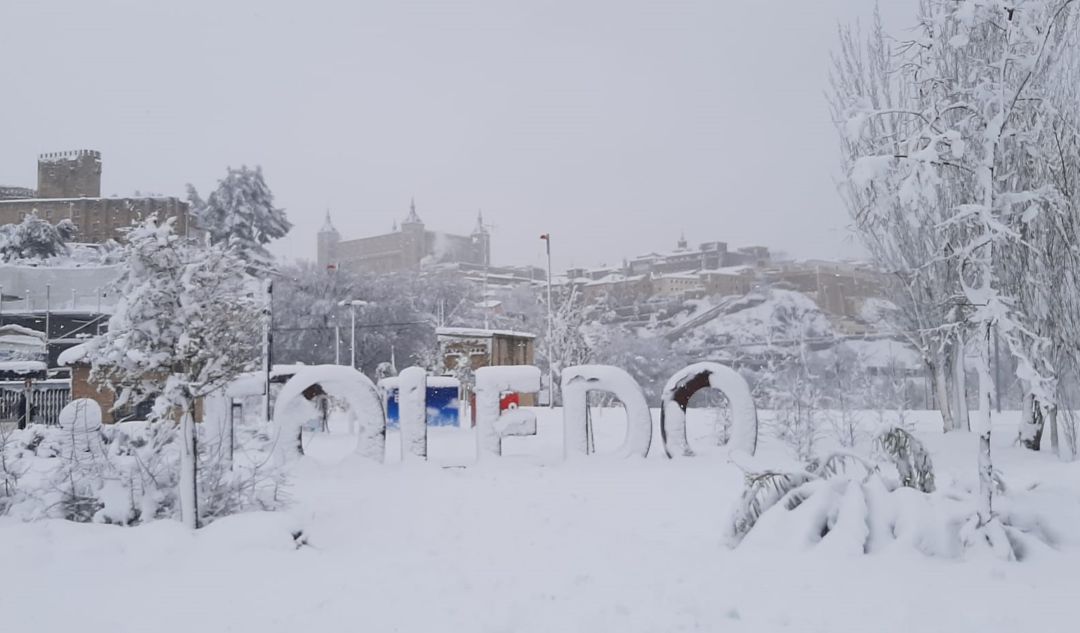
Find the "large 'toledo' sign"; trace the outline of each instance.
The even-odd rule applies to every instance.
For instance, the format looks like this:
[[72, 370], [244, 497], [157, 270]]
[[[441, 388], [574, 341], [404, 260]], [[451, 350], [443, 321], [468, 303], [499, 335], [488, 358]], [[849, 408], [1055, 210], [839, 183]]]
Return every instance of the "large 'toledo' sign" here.
[[[323, 389], [346, 400], [360, 422], [357, 453], [379, 463], [384, 458], [386, 421], [379, 390], [366, 376], [347, 366], [310, 366], [294, 375], [278, 395], [274, 421], [280, 433], [279, 452], [284, 457], [301, 454], [299, 419], [288, 408], [311, 386], [318, 383]], [[566, 368], [562, 373], [561, 386], [563, 401], [564, 447], [567, 458], [587, 455], [587, 397], [590, 392], [609, 392], [623, 403], [627, 417], [627, 435], [618, 453], [628, 457], [646, 457], [653, 438], [653, 419], [643, 391], [633, 377], [620, 368], [602, 365], [583, 365]], [[688, 366], [670, 377], [662, 394], [660, 423], [665, 452], [670, 459], [693, 456], [686, 434], [686, 408], [691, 397], [702, 388], [716, 388], [727, 397], [732, 410], [733, 424], [729, 447], [752, 454], [756, 451], [758, 424], [756, 409], [747, 382], [732, 368], [716, 363], [704, 362]], [[500, 410], [499, 399], [505, 392], [534, 393], [541, 389], [541, 370], [534, 366], [482, 367], [475, 372], [476, 416], [478, 457], [502, 455], [502, 439], [507, 436], [536, 434], [536, 413], [525, 409]], [[402, 461], [427, 459], [426, 374], [421, 368], [408, 368], [398, 377]]]

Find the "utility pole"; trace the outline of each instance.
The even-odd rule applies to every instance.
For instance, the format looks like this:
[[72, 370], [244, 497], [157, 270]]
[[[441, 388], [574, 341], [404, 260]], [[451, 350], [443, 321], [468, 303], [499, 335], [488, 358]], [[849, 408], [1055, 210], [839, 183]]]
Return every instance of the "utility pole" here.
[[547, 266], [547, 336], [548, 374], [548, 388], [549, 408], [554, 408], [554, 395], [552, 346], [553, 320], [552, 288], [551, 240], [550, 233], [545, 233], [540, 238], [545, 241], [546, 248]]
[[46, 284], [46, 300], [45, 323], [45, 333], [46, 355], [48, 355], [48, 348], [50, 340], [51, 312], [51, 284]]

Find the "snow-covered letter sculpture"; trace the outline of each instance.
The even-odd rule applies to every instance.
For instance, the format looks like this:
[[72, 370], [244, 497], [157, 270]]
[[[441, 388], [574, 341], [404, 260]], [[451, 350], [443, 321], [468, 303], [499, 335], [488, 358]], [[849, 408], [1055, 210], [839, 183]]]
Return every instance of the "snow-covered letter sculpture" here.
[[398, 390], [399, 424], [401, 439], [401, 459], [403, 463], [414, 459], [427, 460], [427, 410], [426, 405], [427, 373], [423, 368], [414, 366], [404, 369], [399, 375]]
[[536, 435], [536, 417], [534, 412], [521, 409], [515, 409], [500, 413], [500, 398], [504, 392], [534, 393], [541, 389], [541, 373], [538, 367], [525, 365], [523, 366], [490, 366], [477, 369], [475, 373], [476, 414], [478, 453], [478, 458], [485, 454], [494, 455], [502, 455], [502, 437], [511, 436]]
[[61, 411], [58, 419], [59, 425], [64, 432], [65, 440], [70, 442], [70, 447], [72, 451], [72, 458], [83, 453], [101, 453], [101, 437], [102, 415], [101, 409], [96, 401], [84, 398], [71, 401]]
[[[350, 413], [359, 420], [360, 429], [356, 451], [359, 455], [376, 462], [384, 462], [385, 442], [385, 415], [381, 397], [375, 385], [364, 375], [351, 367], [338, 365], [315, 365], [302, 369], [291, 377], [278, 394], [274, 405], [273, 422], [278, 431], [276, 452], [286, 458], [303, 454], [299, 431], [304, 421], [304, 410], [300, 405], [307, 402], [303, 392], [318, 384], [325, 393], [345, 400], [350, 408]], [[306, 408], [313, 412], [311, 405]]]
[[686, 411], [690, 398], [700, 389], [710, 387], [721, 391], [728, 399], [732, 414], [732, 429], [728, 445], [730, 449], [741, 450], [753, 456], [756, 450], [758, 431], [758, 421], [756, 409], [749, 386], [743, 377], [730, 367], [714, 362], [701, 362], [689, 366], [673, 375], [667, 383], [662, 394], [661, 411], [661, 432], [668, 457], [694, 456], [688, 442], [686, 428]]
[[624, 369], [601, 365], [570, 366], [562, 371], [561, 390], [563, 403], [565, 450], [568, 457], [588, 454], [587, 413], [588, 409], [587, 396], [590, 391], [603, 391], [610, 392], [621, 401], [626, 411], [627, 429], [625, 440], [618, 453], [624, 456], [647, 456], [652, 438], [652, 418], [643, 391], [636, 381]]

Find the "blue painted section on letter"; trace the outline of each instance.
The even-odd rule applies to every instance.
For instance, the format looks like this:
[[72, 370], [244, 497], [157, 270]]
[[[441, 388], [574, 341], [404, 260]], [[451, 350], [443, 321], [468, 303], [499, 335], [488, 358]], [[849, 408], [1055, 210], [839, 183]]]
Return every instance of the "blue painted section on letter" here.
[[[428, 386], [426, 395], [427, 401], [427, 425], [432, 426], [460, 426], [460, 411], [459, 388], [446, 386]], [[396, 429], [399, 425], [399, 414], [398, 397], [399, 391], [397, 387], [386, 388], [386, 408], [387, 428]]]

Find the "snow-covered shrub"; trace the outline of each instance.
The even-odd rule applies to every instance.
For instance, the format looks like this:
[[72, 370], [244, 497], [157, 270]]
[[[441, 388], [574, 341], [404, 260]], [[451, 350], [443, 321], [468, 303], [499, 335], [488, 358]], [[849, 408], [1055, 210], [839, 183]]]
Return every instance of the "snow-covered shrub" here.
[[997, 492], [1001, 509], [990, 525], [979, 525], [977, 511], [978, 491], [953, 484], [946, 490], [935, 490], [933, 465], [925, 448], [903, 429], [891, 428], [879, 435], [873, 457], [868, 460], [850, 453], [835, 453], [821, 461], [811, 461], [804, 469], [758, 468], [746, 472], [744, 491], [733, 509], [725, 534], [728, 545], [772, 550], [822, 548], [849, 554], [870, 554], [897, 547], [907, 547], [933, 557], [959, 557], [978, 551], [988, 551], [992, 556], [1006, 560], [1021, 559], [1055, 544], [1057, 527], [1051, 527], [1033, 506], [1011, 496], [999, 478]]
[[786, 444], [797, 460], [810, 461], [816, 453], [818, 445], [825, 431], [827, 400], [821, 383], [805, 363], [796, 362], [771, 375], [773, 394], [772, 407], [776, 410], [772, 423], [772, 430], [775, 436]]
[[899, 427], [893, 427], [882, 432], [875, 438], [874, 445], [875, 451], [894, 465], [899, 476], [901, 485], [925, 492], [933, 492], [935, 488], [934, 470], [931, 458], [924, 445], [909, 432]]
[[45, 259], [69, 253], [69, 249], [67, 243], [73, 239], [77, 232], [75, 225], [70, 219], [62, 220], [55, 225], [41, 218], [33, 211], [25, 216], [20, 223], [0, 226], [0, 260], [7, 262], [30, 259]]
[[[178, 492], [180, 454], [176, 423], [135, 421], [94, 427], [86, 424], [69, 428], [37, 425], [8, 433], [0, 458], [17, 476], [14, 486], [0, 489], [0, 512], [25, 520], [48, 518], [121, 525], [136, 525], [159, 519], [180, 519]], [[212, 437], [212, 427], [200, 424], [198, 438], [200, 518], [204, 525], [223, 516], [243, 511], [276, 509], [286, 503], [284, 473], [270, 458], [273, 443], [265, 428], [249, 426], [237, 427], [238, 457], [231, 466], [221, 455], [222, 444]]]

